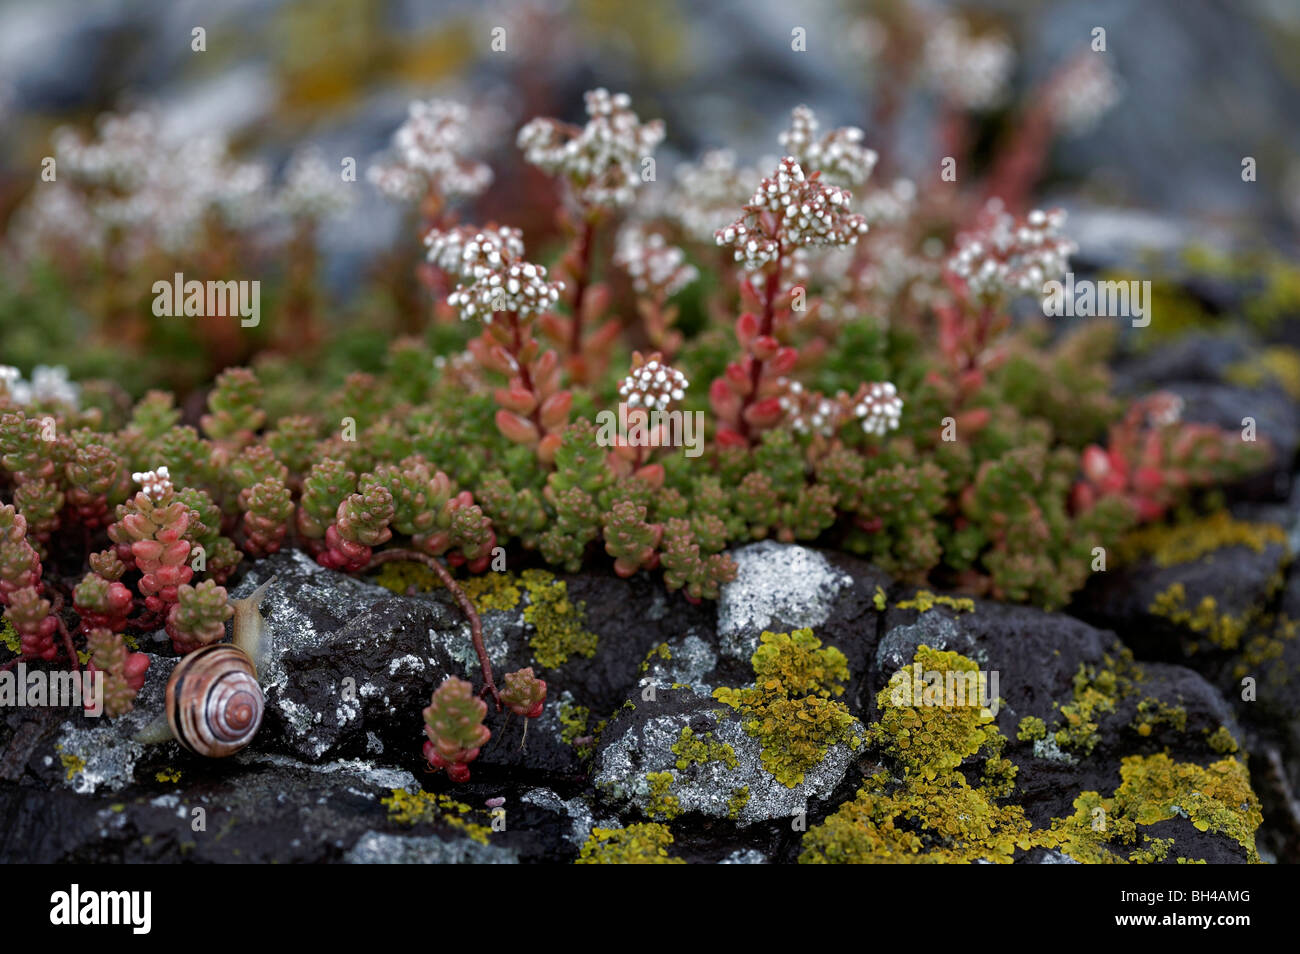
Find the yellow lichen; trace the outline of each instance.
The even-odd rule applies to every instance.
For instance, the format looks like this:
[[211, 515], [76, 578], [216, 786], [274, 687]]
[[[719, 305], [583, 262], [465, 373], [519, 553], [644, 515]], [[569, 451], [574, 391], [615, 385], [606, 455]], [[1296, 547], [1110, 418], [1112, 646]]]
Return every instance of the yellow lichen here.
[[1250, 359], [1231, 364], [1225, 371], [1224, 377], [1228, 382], [1250, 388], [1260, 388], [1271, 382], [1281, 386], [1293, 400], [1300, 400], [1300, 350], [1287, 346], [1270, 346], [1264, 348]]
[[541, 667], [553, 669], [566, 662], [572, 654], [590, 658], [596, 652], [598, 637], [585, 629], [585, 604], [575, 604], [567, 597], [567, 583], [542, 570], [525, 570], [520, 577], [528, 593], [529, 603], [524, 610], [524, 619], [534, 630], [529, 642], [535, 659]]
[[157, 772], [155, 776], [156, 781], [163, 783], [172, 783], [179, 782], [181, 778], [181, 770], [168, 767]]
[[670, 661], [672, 657], [670, 649], [666, 642], [662, 642], [652, 648], [640, 665], [639, 672], [644, 674], [648, 671], [653, 660], [657, 658], [666, 661]]
[[517, 580], [514, 575], [506, 572], [491, 572], [469, 577], [461, 582], [462, 587], [480, 613], [491, 611], [509, 611], [517, 608], [522, 596]]
[[[515, 575], [507, 572], [488, 572], [463, 578], [459, 584], [479, 612], [508, 611], [517, 607], [522, 595]], [[404, 594], [412, 590], [423, 593], [442, 587], [441, 580], [433, 570], [423, 563], [416, 561], [394, 561], [383, 565], [373, 579], [376, 583], [395, 593]]]
[[1054, 821], [1052, 826], [1061, 836], [1061, 850], [1084, 863], [1118, 863], [1163, 860], [1164, 853], [1152, 858], [1152, 841], [1137, 829], [1180, 816], [1187, 818], [1198, 831], [1220, 833], [1242, 844], [1249, 861], [1258, 861], [1254, 835], [1262, 821], [1261, 807], [1249, 783], [1249, 774], [1242, 762], [1230, 757], [1204, 767], [1191, 763], [1176, 763], [1165, 753], [1154, 755], [1125, 757], [1121, 764], [1121, 785], [1110, 798], [1102, 798], [1097, 792], [1084, 792], [1074, 801], [1075, 815]]
[[1196, 561], [1226, 547], [1244, 546], [1261, 553], [1270, 545], [1286, 545], [1286, 533], [1277, 524], [1242, 521], [1233, 518], [1230, 513], [1221, 510], [1198, 520], [1171, 525], [1153, 524], [1129, 533], [1119, 545], [1118, 554], [1122, 561], [1127, 562], [1150, 556], [1157, 565], [1164, 567]]
[[78, 775], [84, 771], [87, 763], [81, 756], [71, 753], [65, 752], [62, 745], [56, 745], [56, 749], [60, 754], [60, 760], [66, 774], [66, 780], [71, 781]]
[[[1246, 618], [1218, 613], [1217, 602], [1213, 596], [1205, 595], [1194, 609], [1188, 609], [1186, 592], [1183, 583], [1178, 582], [1156, 595], [1148, 610], [1151, 614], [1168, 619], [1173, 624], [1184, 627], [1194, 633], [1205, 636], [1211, 643], [1221, 649], [1232, 650], [1237, 648], [1250, 623]], [[1190, 654], [1199, 648], [1199, 643], [1192, 643], [1186, 647]]]
[[646, 774], [645, 779], [649, 786], [649, 796], [646, 809], [648, 815], [654, 819], [672, 820], [682, 814], [682, 810], [679, 799], [670, 793], [674, 777], [670, 772], [653, 772]]
[[706, 764], [710, 762], [720, 762], [730, 769], [737, 768], [738, 762], [733, 747], [728, 744], [716, 742], [710, 732], [698, 737], [690, 727], [686, 726], [682, 730], [678, 740], [672, 747], [672, 752], [678, 756], [676, 766], [678, 770], [684, 770], [694, 764]]
[[1117, 702], [1137, 690], [1137, 684], [1145, 680], [1144, 671], [1134, 662], [1132, 652], [1120, 646], [1115, 656], [1104, 655], [1102, 667], [1081, 663], [1073, 679], [1073, 701], [1058, 707], [1062, 718], [1054, 731], [1054, 739], [1059, 746], [1079, 749], [1085, 754], [1090, 754], [1098, 741], [1098, 716], [1115, 711]]
[[1034, 847], [1044, 840], [1041, 835], [1036, 836], [1022, 809], [1016, 805], [996, 805], [983, 790], [972, 788], [959, 772], [948, 772], [931, 779], [915, 778], [903, 788], [893, 785], [887, 772], [870, 777], [856, 795], [821, 824], [809, 829], [803, 839], [799, 863], [972, 863], [980, 860], [999, 863], [1010, 863], [1016, 850]]
[[882, 711], [881, 719], [868, 729], [868, 740], [901, 762], [905, 775], [933, 779], [956, 768], [964, 759], [988, 748], [990, 756], [998, 756], [1004, 740], [997, 728], [991, 711], [977, 703], [985, 693], [982, 674], [975, 662], [957, 653], [937, 650], [923, 644], [915, 651], [914, 660], [924, 674], [970, 674], [976, 685], [975, 698], [963, 705], [931, 704], [924, 698], [916, 700], [910, 686], [914, 673], [912, 666], [899, 670], [877, 695], [877, 705]]
[[13, 653], [17, 654], [21, 652], [21, 641], [19, 636], [10, 621], [4, 617], [0, 617], [0, 644], [2, 644]]
[[1021, 741], [1034, 741], [1046, 738], [1046, 727], [1043, 719], [1033, 716], [1026, 716], [1020, 720], [1017, 732], [1017, 739]]
[[375, 583], [397, 594], [404, 594], [413, 589], [418, 592], [427, 592], [441, 585], [439, 578], [429, 567], [417, 561], [405, 560], [383, 564], [374, 578]]
[[561, 701], [558, 706], [557, 714], [561, 725], [561, 738], [564, 743], [572, 745], [575, 740], [585, 735], [590, 717], [590, 711], [588, 707], [577, 705], [567, 701]]
[[685, 864], [683, 859], [669, 855], [668, 848], [674, 840], [667, 826], [657, 823], [639, 823], [620, 829], [594, 828], [575, 862], [579, 864]]
[[1140, 701], [1137, 706], [1137, 713], [1131, 725], [1140, 736], [1149, 737], [1156, 728], [1165, 724], [1178, 732], [1186, 732], [1187, 712], [1183, 707], [1169, 705], [1158, 699], [1147, 698]]
[[1239, 746], [1236, 740], [1226, 726], [1221, 726], [1211, 734], [1206, 729], [1207, 742], [1211, 749], [1222, 754], [1231, 754], [1238, 751]]
[[894, 605], [899, 609], [914, 609], [921, 613], [925, 613], [934, 607], [940, 605], [945, 606], [956, 612], [975, 612], [975, 604], [972, 599], [964, 597], [954, 597], [935, 593], [921, 588], [912, 599], [898, 602]]
[[728, 803], [728, 818], [733, 819], [738, 818], [750, 799], [750, 791], [748, 786], [743, 786], [732, 790]]
[[471, 822], [467, 817], [476, 811], [468, 805], [457, 801], [446, 795], [423, 791], [413, 794], [402, 789], [393, 789], [390, 796], [381, 799], [381, 804], [387, 807], [389, 820], [395, 823], [409, 825], [424, 823], [449, 827], [461, 832], [479, 844], [487, 844], [492, 830], [490, 826]]
[[849, 675], [845, 655], [833, 647], [822, 649], [820, 641], [807, 628], [790, 634], [761, 633], [760, 645], [751, 658], [755, 676], [755, 686], [741, 689], [718, 688], [713, 696], [745, 715], [745, 731], [761, 742], [760, 759], [762, 767], [791, 789], [802, 782], [807, 771], [820, 762], [832, 745], [843, 741], [856, 748], [860, 741], [851, 733], [855, 721], [845, 705], [829, 697], [841, 695]]
[[[924, 715], [925, 706], [901, 705], [887, 687], [876, 698], [885, 715], [872, 729], [873, 741], [901, 764], [902, 774], [881, 771], [866, 779], [856, 796], [804, 835], [800, 863], [1011, 862], [1018, 850], [1058, 849], [1084, 863], [1155, 863], [1167, 860], [1174, 840], [1150, 837], [1139, 829], [1182, 814], [1199, 830], [1223, 834], [1241, 843], [1251, 861], [1257, 860], [1253, 836], [1262, 819], [1245, 766], [1231, 758], [1204, 768], [1192, 763], [1175, 763], [1166, 755], [1128, 757], [1121, 764], [1121, 785], [1110, 799], [1085, 791], [1074, 800], [1074, 814], [1035, 829], [1018, 805], [997, 803], [1014, 792], [1014, 766], [999, 754], [1006, 739], [990, 724], [957, 706], [945, 716]], [[1103, 668], [1081, 667], [1075, 683], [1076, 704], [1090, 712], [1128, 692], [1144, 678], [1125, 653], [1116, 661], [1107, 656]], [[967, 658], [919, 647], [916, 662], [968, 671], [976, 664]], [[972, 788], [960, 767], [968, 758], [985, 756], [984, 785]], [[1043, 721], [1027, 717], [1021, 721], [1021, 736], [1036, 736]]]

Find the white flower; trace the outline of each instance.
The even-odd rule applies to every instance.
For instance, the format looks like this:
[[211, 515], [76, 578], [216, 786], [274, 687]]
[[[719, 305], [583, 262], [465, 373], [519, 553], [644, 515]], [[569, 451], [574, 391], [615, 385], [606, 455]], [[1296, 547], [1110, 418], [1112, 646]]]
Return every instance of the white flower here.
[[44, 220], [54, 238], [71, 239], [73, 227], [83, 230], [78, 246], [93, 251], [104, 247], [109, 230], [117, 230], [119, 247], [133, 260], [160, 246], [172, 255], [192, 250], [204, 233], [205, 223], [214, 210], [233, 228], [247, 228], [259, 223], [268, 209], [265, 192], [270, 177], [264, 164], [232, 162], [224, 140], [216, 136], [181, 138], [166, 132], [153, 114], [141, 111], [123, 115], [106, 114], [97, 120], [97, 137], [89, 138], [63, 127], [52, 136], [59, 181], [73, 187], [71, 192], [37, 189], [33, 214], [37, 222]]
[[1104, 55], [1093, 53], [1084, 53], [1056, 81], [1051, 92], [1051, 101], [1057, 122], [1070, 135], [1080, 135], [1092, 129], [1106, 112], [1118, 102], [1122, 95], [1122, 86], [1119, 78], [1109, 66]]
[[143, 491], [147, 496], [156, 501], [164, 499], [173, 491], [173, 485], [171, 481], [168, 468], [164, 465], [149, 471], [132, 473], [132, 480], [141, 485]]
[[751, 193], [748, 184], [758, 177], [757, 170], [737, 168], [734, 152], [728, 150], [714, 150], [704, 154], [696, 164], [684, 163], [675, 171], [675, 186], [667, 202], [666, 214], [672, 219], [692, 238], [700, 242], [712, 241], [719, 224], [735, 218]]
[[596, 208], [618, 208], [630, 205], [641, 182], [642, 161], [650, 157], [664, 137], [662, 121], [643, 123], [630, 107], [630, 98], [625, 94], [610, 94], [604, 87], [585, 93], [588, 122], [581, 129], [549, 118], [535, 118], [519, 130], [517, 143], [527, 161], [553, 175], [561, 175], [572, 185], [574, 198], [584, 206]]
[[68, 378], [66, 367], [38, 365], [33, 368], [31, 382], [24, 380], [18, 368], [11, 366], [0, 366], [0, 393], [7, 393], [13, 402], [20, 405], [27, 405], [35, 403], [48, 404], [65, 404], [77, 408], [80, 394], [80, 386]]
[[762, 180], [739, 219], [715, 233], [717, 245], [734, 245], [736, 259], [746, 270], [755, 271], [800, 247], [839, 247], [854, 244], [869, 228], [861, 216], [848, 213], [850, 194], [841, 188], [824, 183], [819, 175], [807, 176], [794, 157], [784, 157], [773, 175]]
[[344, 212], [353, 205], [355, 198], [349, 184], [343, 181], [340, 171], [332, 166], [318, 147], [308, 146], [297, 151], [292, 155], [286, 168], [284, 185], [279, 196], [279, 204], [289, 215], [321, 219]]
[[388, 197], [405, 202], [416, 201], [430, 188], [446, 198], [479, 195], [492, 183], [492, 170], [484, 164], [464, 157], [464, 153], [478, 144], [467, 106], [450, 100], [433, 99], [426, 101], [413, 101], [409, 106], [407, 119], [392, 135], [392, 159], [370, 166], [367, 178]]
[[682, 400], [690, 383], [683, 373], [654, 357], [639, 367], [635, 367], [619, 386], [619, 393], [629, 407], [643, 407], [649, 410], [665, 410], [674, 402]]
[[873, 170], [878, 158], [876, 152], [861, 145], [864, 132], [858, 127], [841, 127], [818, 139], [819, 126], [813, 110], [805, 106], [798, 106], [792, 113], [791, 127], [780, 135], [779, 140], [787, 155], [793, 157], [806, 172], [821, 171], [826, 181], [843, 186], [858, 186], [865, 182]]
[[859, 390], [852, 412], [861, 422], [862, 430], [867, 433], [882, 436], [889, 431], [898, 429], [904, 402], [897, 395], [895, 386], [890, 381], [862, 386]]
[[996, 106], [1004, 97], [1014, 58], [1012, 47], [1006, 38], [999, 34], [973, 36], [964, 22], [956, 18], [946, 17], [934, 28], [926, 41], [923, 57], [923, 71], [930, 81], [944, 96], [967, 109], [980, 110]]
[[521, 230], [509, 227], [482, 229], [470, 226], [442, 230], [433, 230], [425, 238], [428, 260], [443, 271], [475, 281], [503, 268], [509, 262], [521, 260], [525, 254]]
[[988, 301], [1040, 292], [1045, 282], [1059, 278], [1069, 268], [1069, 256], [1077, 250], [1075, 243], [1059, 234], [1067, 215], [1060, 209], [1032, 211], [1020, 222], [1004, 210], [996, 198], [985, 207], [981, 228], [958, 237], [958, 251], [948, 260], [948, 269], [965, 283], [972, 296]]
[[614, 261], [632, 277], [634, 289], [640, 294], [665, 299], [675, 294], [698, 277], [698, 270], [685, 262], [685, 253], [678, 247], [668, 245], [661, 234], [648, 232], [638, 223], [626, 223], [617, 234]]

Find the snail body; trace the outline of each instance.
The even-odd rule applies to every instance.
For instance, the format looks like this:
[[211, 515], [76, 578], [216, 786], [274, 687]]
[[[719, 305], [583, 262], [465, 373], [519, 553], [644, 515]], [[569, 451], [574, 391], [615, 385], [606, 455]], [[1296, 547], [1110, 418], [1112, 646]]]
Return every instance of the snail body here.
[[260, 585], [249, 597], [233, 601], [233, 643], [209, 645], [184, 656], [172, 671], [166, 690], [164, 714], [134, 737], [137, 742], [148, 743], [175, 739], [187, 750], [206, 757], [219, 758], [233, 754], [249, 744], [260, 727], [264, 711], [264, 695], [258, 680], [259, 668], [264, 671], [270, 647], [265, 621], [260, 612], [260, 604], [273, 578]]

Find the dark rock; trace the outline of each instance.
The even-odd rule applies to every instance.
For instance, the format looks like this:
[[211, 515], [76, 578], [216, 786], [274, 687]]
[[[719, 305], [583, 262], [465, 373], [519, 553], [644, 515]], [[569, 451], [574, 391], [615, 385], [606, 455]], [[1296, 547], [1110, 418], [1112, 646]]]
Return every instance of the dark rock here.
[[1225, 383], [1225, 375], [1229, 367], [1250, 357], [1257, 345], [1245, 332], [1235, 331], [1227, 334], [1191, 333], [1143, 354], [1119, 362], [1114, 373], [1115, 389], [1122, 394], [1137, 396], [1181, 382]]
[[[847, 656], [853, 680], [841, 699], [855, 716], [855, 737], [880, 716], [875, 694], [925, 646], [959, 652], [998, 677], [996, 722], [1017, 772], [1010, 796], [1040, 829], [1072, 813], [1081, 792], [1115, 793], [1125, 758], [1160, 755], [1202, 766], [1225, 758], [1231, 743], [1277, 755], [1252, 761], [1259, 786], [1275, 784], [1266, 766], [1296, 760], [1281, 723], [1230, 705], [1206, 679], [1182, 665], [1132, 662], [1114, 635], [1068, 615], [977, 600], [972, 613], [940, 604], [923, 612], [896, 605], [915, 594], [859, 560], [803, 547], [763, 543], [736, 552], [741, 572], [717, 606], [690, 604], [647, 575], [623, 581], [606, 572], [560, 576], [600, 644], [592, 659], [576, 656], [543, 674], [551, 692], [544, 716], [527, 722], [489, 714], [493, 736], [462, 786], [424, 770], [420, 713], [432, 690], [449, 672], [477, 681], [477, 665], [460, 612], [443, 593], [401, 595], [324, 569], [292, 552], [258, 563], [234, 591], [240, 596], [274, 573], [263, 611], [277, 644], [266, 672], [269, 714], [255, 743], [229, 760], [207, 760], [184, 754], [175, 743], [145, 747], [131, 737], [158, 713], [174, 656], [156, 654], [133, 713], [100, 722], [68, 709], [8, 709], [0, 715], [0, 809], [8, 823], [0, 838], [0, 861], [567, 862], [575, 859], [594, 827], [617, 828], [658, 817], [673, 833], [672, 855], [697, 863], [788, 863], [801, 853], [801, 824], [818, 825], [878, 770], [900, 776], [891, 756], [870, 746], [836, 743], [793, 789], [768, 774], [743, 716], [712, 696], [716, 687], [752, 685], [750, 657], [762, 632], [806, 627]], [[1212, 587], [1225, 600], [1256, 598], [1281, 554], [1247, 552], [1206, 568], [1179, 567], [1189, 585]], [[521, 606], [484, 613], [485, 638], [499, 673], [535, 663]], [[1144, 827], [1143, 835], [1173, 838], [1172, 854], [1221, 861], [1244, 861], [1246, 849], [1216, 831], [1199, 832], [1183, 817]], [[734, 758], [678, 766], [672, 748], [685, 728], [731, 747]], [[1084, 732], [1055, 737], [1067, 724], [1062, 710], [1096, 690], [1109, 700], [1086, 714]], [[1135, 573], [1127, 600], [1098, 601], [1121, 621], [1147, 598]], [[595, 738], [575, 741], [560, 711], [581, 706], [591, 711], [587, 729]], [[1069, 863], [1068, 853], [1034, 850], [1018, 858], [1031, 863]], [[668, 773], [671, 804], [655, 797], [647, 773]], [[1027, 715], [1044, 721], [1041, 738], [1017, 738]], [[1285, 798], [1267, 797], [1268, 817], [1286, 825]], [[1260, 843], [1282, 857], [1287, 838], [1268, 835]], [[1300, 620], [1300, 596], [1286, 593], [1280, 604]], [[982, 784], [976, 759], [961, 768], [972, 786]], [[193, 831], [196, 807], [204, 810], [205, 831]], [[382, 803], [395, 795], [405, 814]], [[436, 793], [468, 806], [464, 814]]]
[[[871, 685], [883, 689], [892, 673], [910, 663], [916, 645], [957, 652], [977, 662], [991, 682], [995, 672], [1001, 704], [994, 715], [997, 726], [1008, 741], [1004, 752], [1018, 767], [1010, 800], [1021, 805], [1034, 825], [1043, 827], [1074, 812], [1073, 802], [1082, 792], [1095, 791], [1108, 798], [1120, 783], [1120, 763], [1127, 757], [1167, 753], [1174, 761], [1207, 764], [1225, 757], [1209, 741], [1222, 728], [1238, 741], [1244, 736], [1226, 700], [1200, 674], [1181, 666], [1153, 663], [1132, 664], [1125, 658], [1123, 645], [1112, 634], [1062, 614], [977, 600], [972, 613], [939, 606], [925, 612], [891, 609], [886, 616]], [[1223, 835], [1209, 837], [1176, 819], [1144, 829], [1146, 836], [1175, 839], [1170, 859], [1180, 855], [1216, 861], [1245, 861], [1246, 849]], [[1092, 711], [1096, 731], [1083, 745], [1059, 744], [1053, 735], [1066, 724], [1060, 708], [1074, 702], [1079, 678], [1110, 695], [1110, 707]], [[1044, 721], [1046, 736], [1037, 740], [1018, 738], [1021, 720], [1031, 716]], [[1068, 860], [1068, 855], [1051, 859], [1035, 852], [1020, 859], [1038, 863]], [[1137, 728], [1143, 721], [1150, 722], [1145, 734]]]
[[[1282, 543], [1270, 543], [1259, 551], [1247, 546], [1222, 547], [1190, 563], [1161, 566], [1149, 558], [1092, 575], [1086, 587], [1074, 598], [1073, 611], [1097, 625], [1114, 629], [1140, 657], [1182, 661], [1192, 651], [1214, 652], [1216, 640], [1222, 650], [1234, 649], [1237, 640], [1230, 634], [1262, 616], [1280, 583], [1282, 571], [1290, 556]], [[1181, 583], [1184, 595], [1175, 608], [1194, 615], [1192, 621], [1178, 622], [1152, 608], [1162, 593], [1169, 600], [1172, 588]], [[1203, 621], [1196, 613], [1206, 599], [1213, 601]]]

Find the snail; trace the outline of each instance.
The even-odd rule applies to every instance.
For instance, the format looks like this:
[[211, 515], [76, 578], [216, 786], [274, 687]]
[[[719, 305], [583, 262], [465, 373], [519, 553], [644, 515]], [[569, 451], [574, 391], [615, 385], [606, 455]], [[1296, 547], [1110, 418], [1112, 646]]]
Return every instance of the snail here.
[[226, 757], [248, 745], [260, 727], [264, 708], [264, 696], [258, 680], [259, 669], [264, 671], [271, 642], [259, 607], [273, 576], [246, 598], [233, 600], [233, 642], [208, 645], [181, 658], [170, 676], [165, 695], [165, 712], [133, 737], [144, 745], [174, 739], [191, 752], [213, 758]]

